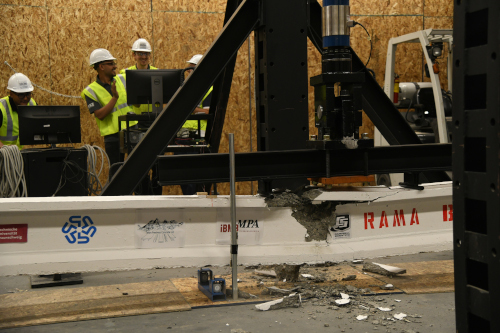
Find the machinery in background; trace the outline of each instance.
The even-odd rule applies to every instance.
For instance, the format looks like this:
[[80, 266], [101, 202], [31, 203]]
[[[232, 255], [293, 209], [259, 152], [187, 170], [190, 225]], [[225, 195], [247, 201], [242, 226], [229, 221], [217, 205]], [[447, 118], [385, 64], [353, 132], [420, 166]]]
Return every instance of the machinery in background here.
[[201, 268], [198, 272], [198, 289], [204, 293], [211, 301], [219, 301], [226, 300], [226, 283], [224, 279], [220, 278], [213, 278], [213, 273], [210, 269], [206, 268]]
[[312, 135], [308, 144], [311, 148], [325, 150], [326, 166], [327, 171], [326, 178], [330, 178], [330, 150], [366, 148], [373, 147], [373, 140], [359, 135], [359, 128], [362, 124], [363, 93], [362, 85], [365, 81], [365, 73], [361, 71], [353, 72], [353, 52], [350, 46], [350, 28], [360, 23], [350, 20], [350, 10], [349, 1], [341, 2], [327, 2], [322, 9], [323, 21], [323, 27], [322, 74], [311, 78], [310, 83], [314, 86], [315, 104], [315, 124], [318, 129], [318, 137]]
[[322, 74], [311, 78], [311, 84], [314, 88], [315, 98], [315, 124], [318, 129], [318, 137], [311, 140], [309, 144], [315, 148], [324, 149], [354, 149], [360, 147], [373, 147], [373, 140], [359, 137], [359, 128], [362, 124], [362, 110], [363, 106], [362, 85], [365, 80], [365, 72], [352, 72], [352, 51], [350, 47], [350, 28], [358, 24], [350, 19], [350, 11], [349, 0], [341, 3], [333, 2], [327, 4], [323, 8], [323, 41], [322, 64]]
[[[452, 97], [453, 30], [444, 30], [428, 29], [389, 39], [386, 66], [384, 92], [391, 99], [423, 143], [449, 143], [451, 139], [448, 128], [451, 123]], [[399, 78], [395, 72], [396, 51], [398, 45], [405, 43], [420, 43], [425, 60], [424, 70], [426, 75], [432, 82], [399, 82]], [[402, 175], [393, 174], [393, 175], [384, 174], [377, 177], [377, 184], [382, 185], [392, 185], [397, 184], [403, 179]], [[447, 74], [448, 84], [447, 91], [442, 89], [439, 77], [439, 59], [447, 59]], [[387, 146], [387, 142], [377, 129], [375, 129], [375, 146]], [[447, 54], [444, 54], [444, 44], [447, 44]], [[412, 108], [415, 112], [409, 112]]]

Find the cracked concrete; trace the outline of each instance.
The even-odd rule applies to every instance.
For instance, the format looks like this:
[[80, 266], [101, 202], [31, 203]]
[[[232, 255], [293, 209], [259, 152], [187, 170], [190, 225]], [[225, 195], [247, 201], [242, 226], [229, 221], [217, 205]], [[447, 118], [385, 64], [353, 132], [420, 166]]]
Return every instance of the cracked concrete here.
[[323, 191], [319, 189], [310, 189], [299, 195], [289, 190], [282, 192], [272, 194], [264, 200], [269, 207], [288, 207], [292, 208], [292, 215], [300, 224], [306, 228], [307, 232], [305, 236], [305, 241], [309, 242], [314, 241], [327, 241], [330, 228], [336, 224], [336, 208], [338, 204], [359, 203], [371, 203], [384, 198], [394, 196], [405, 190], [404, 189], [392, 190], [385, 188], [374, 188], [370, 190], [357, 191], [353, 190], [346, 191], [339, 188], [341, 190], [334, 192]]
[[325, 202], [318, 205], [313, 205], [312, 201], [323, 192], [319, 190], [315, 189], [306, 192], [300, 196], [289, 191], [272, 195], [266, 199], [267, 207], [291, 207], [293, 212], [292, 215], [298, 222], [306, 228], [307, 232], [304, 239], [308, 242], [315, 240], [316, 241], [326, 241], [329, 234], [329, 228], [335, 225], [335, 208], [338, 203], [336, 202]]

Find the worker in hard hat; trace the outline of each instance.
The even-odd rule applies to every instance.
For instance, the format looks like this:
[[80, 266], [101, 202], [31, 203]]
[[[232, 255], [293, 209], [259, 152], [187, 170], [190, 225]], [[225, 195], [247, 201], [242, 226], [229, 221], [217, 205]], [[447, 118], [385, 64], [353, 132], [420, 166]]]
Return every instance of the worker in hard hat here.
[[19, 141], [19, 127], [17, 106], [36, 105], [36, 103], [32, 97], [32, 93], [34, 89], [32, 83], [26, 75], [20, 73], [16, 73], [9, 78], [7, 88], [10, 92], [9, 95], [0, 99], [0, 108], [1, 112], [0, 123], [0, 147], [7, 145], [17, 145], [21, 150], [22, 148]]
[[[150, 65], [151, 55], [152, 49], [150, 44], [145, 38], [140, 38], [135, 41], [132, 46], [133, 57], [134, 57], [136, 64], [129, 67], [120, 71], [120, 74], [125, 74], [125, 70], [147, 69], [151, 69], [156, 70], [157, 68]], [[136, 114], [140, 114], [144, 112], [152, 112], [152, 106], [147, 104], [143, 105], [133, 105], [132, 108]]]
[[[193, 114], [198, 114], [202, 113], [207, 114], [209, 113], [210, 104], [213, 88], [214, 87], [210, 87], [210, 88], [205, 94], [198, 105], [193, 112]], [[186, 71], [189, 76], [202, 58], [204, 56], [200, 54], [196, 54], [187, 61], [188, 67], [193, 68]], [[187, 120], [182, 127], [191, 130], [198, 130], [198, 120]], [[200, 131], [200, 137], [204, 137], [207, 125], [207, 120], [201, 120], [200, 123], [201, 128]]]
[[[150, 44], [145, 38], [139, 38], [132, 44], [132, 52], [136, 63], [129, 67], [120, 71], [120, 74], [126, 74], [125, 70], [149, 69], [154, 70], [158, 69], [150, 65], [151, 55], [152, 49]], [[145, 175], [137, 187], [133, 192], [137, 195], [142, 195], [151, 194], [162, 195], [162, 187], [158, 185], [157, 179], [158, 177], [156, 168], [152, 168], [151, 179], [149, 173]], [[143, 113], [152, 111], [152, 104], [144, 104], [142, 105], [132, 105], [132, 110], [139, 115]], [[139, 128], [149, 128], [153, 121], [139, 121]]]
[[[194, 108], [193, 114], [199, 114], [201, 113], [208, 114], [209, 112], [210, 103], [213, 87], [210, 87], [195, 109]], [[192, 195], [198, 192], [203, 192], [208, 191], [205, 184], [200, 183], [198, 184], [195, 183], [191, 184], [182, 184], [181, 187], [182, 193], [185, 195]], [[204, 56], [200, 54], [196, 54], [187, 61], [189, 69], [186, 72], [188, 76], [189, 76]], [[181, 131], [178, 133], [183, 133], [183, 131], [198, 131], [198, 120], [187, 120], [183, 125]], [[200, 130], [199, 128], [200, 137], [204, 138], [207, 125], [207, 120], [200, 120]]]
[[[89, 59], [90, 66], [94, 68], [97, 72], [96, 80], [89, 85], [82, 91], [81, 96], [86, 102], [90, 113], [94, 115], [101, 134], [104, 138], [105, 148], [107, 154], [110, 160], [110, 179], [116, 170], [112, 165], [121, 161], [123, 157], [120, 152], [119, 125], [118, 117], [132, 111], [132, 109], [127, 103], [125, 75], [116, 74], [117, 65], [116, 60], [108, 50], [100, 48], [92, 52]], [[132, 126], [136, 124], [136, 121], [130, 121], [128, 125]], [[122, 121], [121, 128], [125, 128], [126, 124]]]

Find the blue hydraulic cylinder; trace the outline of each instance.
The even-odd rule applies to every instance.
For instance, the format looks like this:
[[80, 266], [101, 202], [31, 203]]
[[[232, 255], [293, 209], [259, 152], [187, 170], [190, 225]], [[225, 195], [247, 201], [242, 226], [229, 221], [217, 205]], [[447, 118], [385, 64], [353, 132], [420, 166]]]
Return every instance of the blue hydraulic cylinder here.
[[350, 20], [350, 9], [349, 0], [324, 0], [322, 12], [323, 18], [323, 48], [350, 46], [350, 28], [348, 23]]

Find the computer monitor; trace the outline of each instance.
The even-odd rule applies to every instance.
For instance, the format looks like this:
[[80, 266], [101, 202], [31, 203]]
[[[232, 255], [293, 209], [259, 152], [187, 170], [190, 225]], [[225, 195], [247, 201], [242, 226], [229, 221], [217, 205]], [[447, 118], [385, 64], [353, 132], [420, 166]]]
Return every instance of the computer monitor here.
[[126, 80], [127, 102], [129, 105], [138, 104], [152, 104], [152, 112], [156, 113], [160, 113], [163, 108], [163, 104], [168, 103], [171, 98], [181, 85], [183, 78], [182, 69], [159, 69], [157, 70], [126, 70]]
[[80, 114], [80, 106], [18, 106], [19, 132], [20, 145], [58, 144], [67, 143], [81, 143]]

